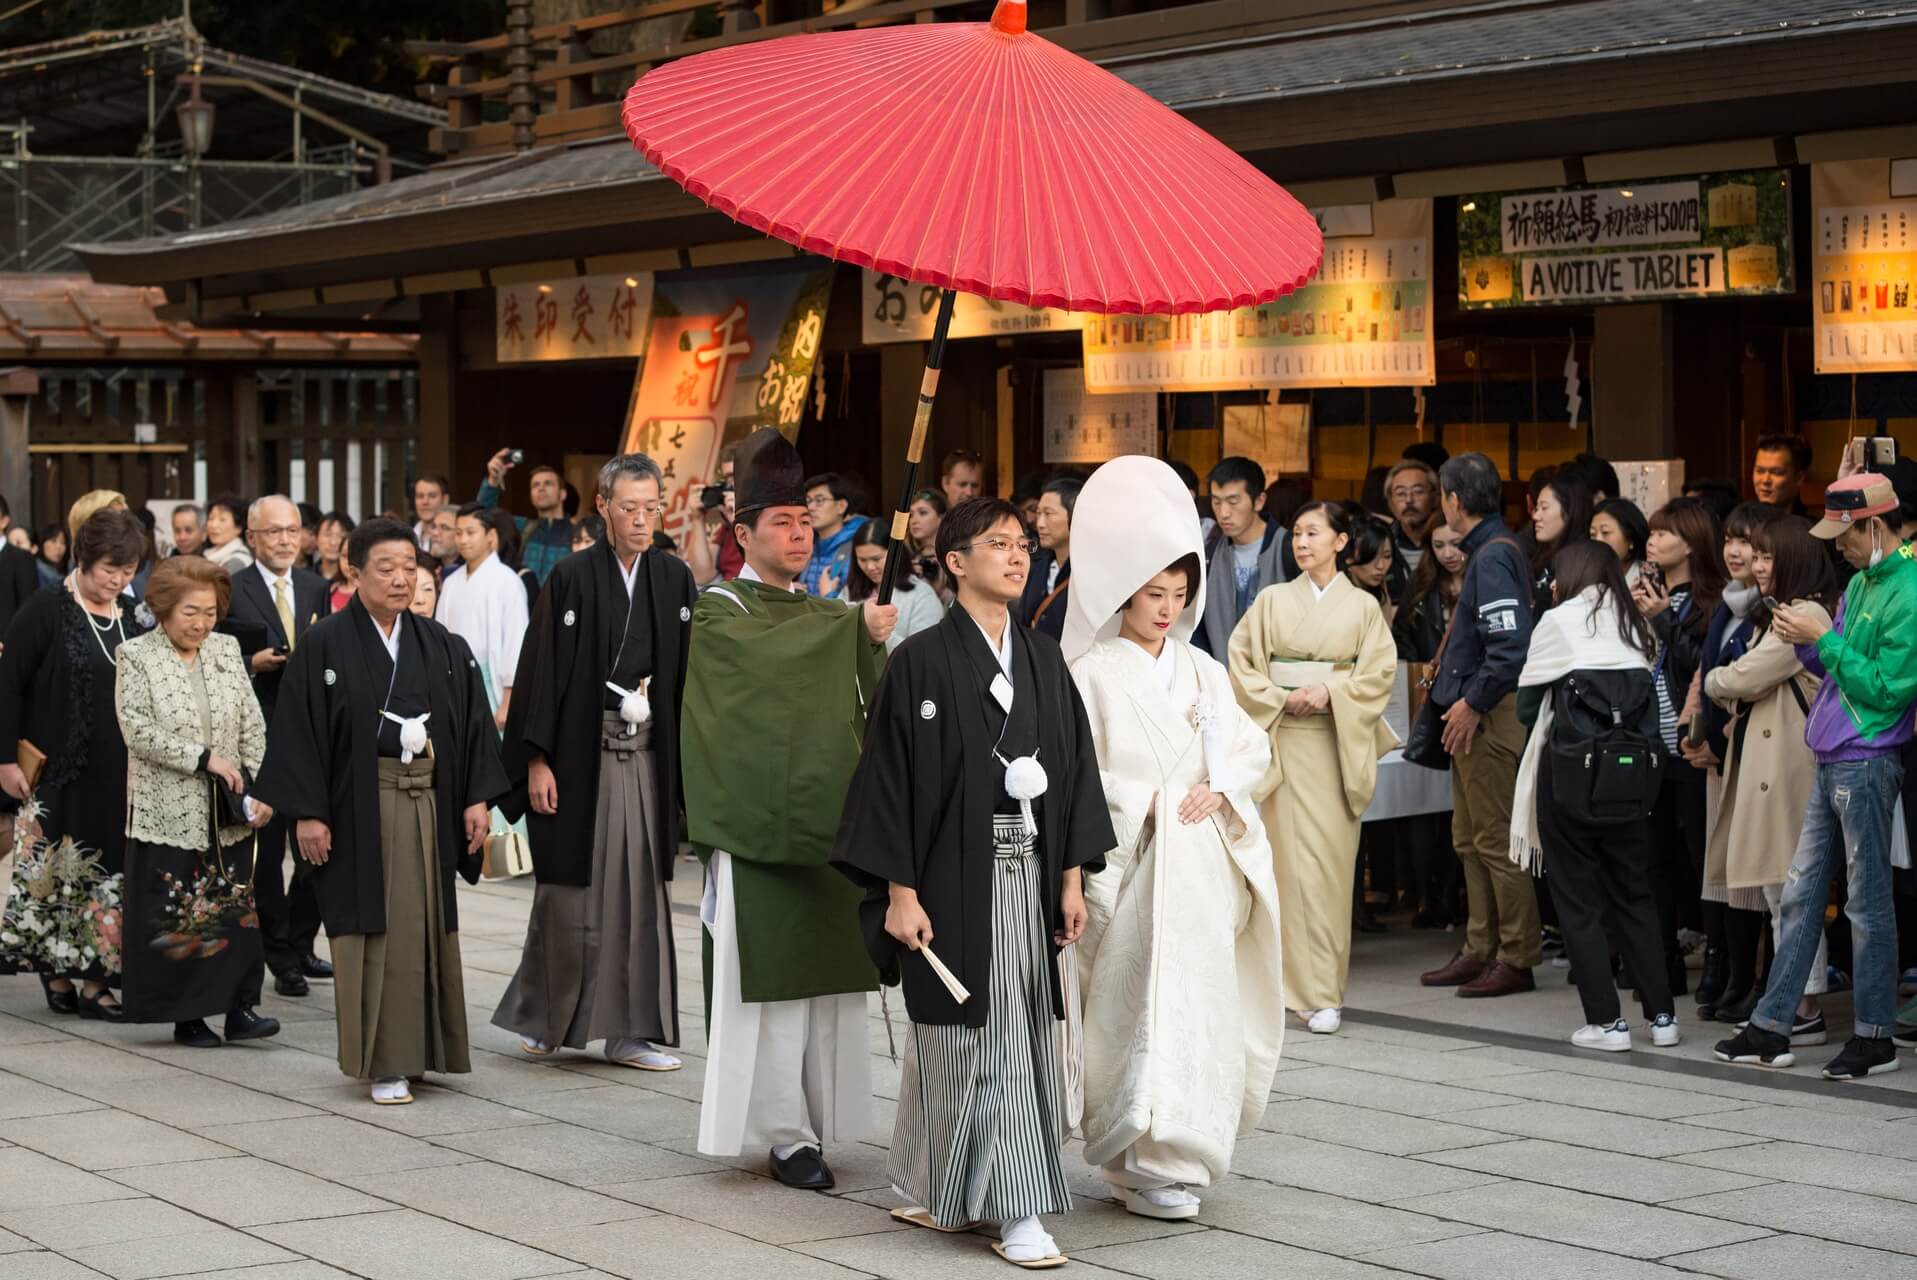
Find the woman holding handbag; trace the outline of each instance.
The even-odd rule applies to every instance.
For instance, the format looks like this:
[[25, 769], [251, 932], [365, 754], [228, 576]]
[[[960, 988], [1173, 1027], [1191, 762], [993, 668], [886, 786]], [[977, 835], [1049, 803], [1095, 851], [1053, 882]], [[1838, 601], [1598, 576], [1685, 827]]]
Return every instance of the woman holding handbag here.
[[278, 1021], [258, 1015], [250, 1004], [260, 982], [264, 951], [250, 888], [259, 841], [251, 833], [271, 819], [272, 810], [245, 797], [251, 775], [264, 760], [265, 726], [236, 639], [213, 633], [230, 603], [231, 583], [226, 571], [199, 557], [175, 557], [157, 566], [148, 585], [148, 601], [158, 628], [120, 648], [115, 699], [129, 758], [125, 897], [124, 994], [128, 1022], [173, 1022], [176, 1042], [209, 1049], [221, 1043], [203, 1019], [223, 1012], [226, 1040], [260, 1039], [278, 1033]]

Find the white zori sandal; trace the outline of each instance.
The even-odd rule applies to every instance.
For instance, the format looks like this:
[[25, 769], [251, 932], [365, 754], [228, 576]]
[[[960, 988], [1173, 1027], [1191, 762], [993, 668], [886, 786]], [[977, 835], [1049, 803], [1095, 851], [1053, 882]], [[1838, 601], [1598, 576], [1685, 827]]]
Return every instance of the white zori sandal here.
[[682, 1062], [678, 1057], [657, 1050], [647, 1042], [640, 1040], [617, 1039], [606, 1041], [604, 1053], [609, 1063], [648, 1071], [667, 1072], [681, 1070]]
[[1181, 1220], [1196, 1217], [1200, 1208], [1200, 1200], [1180, 1185], [1141, 1190], [1114, 1188], [1123, 1206], [1130, 1212], [1139, 1216], [1163, 1220]]
[[1001, 1240], [992, 1243], [992, 1249], [1003, 1259], [1023, 1269], [1050, 1269], [1066, 1265], [1070, 1260], [1060, 1252], [1056, 1243], [1034, 1215], [1001, 1224]]
[[371, 1100], [376, 1104], [389, 1106], [411, 1104], [414, 1100], [408, 1081], [405, 1077], [380, 1078], [371, 1085]]

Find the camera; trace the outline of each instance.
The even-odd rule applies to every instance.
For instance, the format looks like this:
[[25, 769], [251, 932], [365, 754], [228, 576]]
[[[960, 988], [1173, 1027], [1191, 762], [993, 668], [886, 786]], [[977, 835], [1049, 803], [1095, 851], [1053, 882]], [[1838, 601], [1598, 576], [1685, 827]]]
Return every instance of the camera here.
[[507, 451], [506, 459], [509, 465], [517, 466], [524, 462], [524, 451], [520, 449], [514, 448]]

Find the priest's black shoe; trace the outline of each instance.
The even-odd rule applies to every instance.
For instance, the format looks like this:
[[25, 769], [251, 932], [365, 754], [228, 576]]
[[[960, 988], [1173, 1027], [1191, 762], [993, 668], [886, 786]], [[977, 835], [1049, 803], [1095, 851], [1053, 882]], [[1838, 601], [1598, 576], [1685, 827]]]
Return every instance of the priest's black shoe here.
[[282, 1025], [274, 1018], [261, 1016], [253, 1008], [241, 1006], [230, 1011], [226, 1018], [224, 1028], [225, 1040], [237, 1041], [267, 1038], [278, 1034]]
[[782, 1161], [775, 1151], [768, 1154], [771, 1172], [778, 1181], [796, 1189], [824, 1191], [835, 1187], [835, 1179], [824, 1161], [820, 1149], [804, 1145]]
[[173, 1035], [176, 1042], [187, 1047], [204, 1048], [218, 1048], [221, 1042], [203, 1020], [197, 1019], [185, 1022], [176, 1022]]
[[334, 966], [328, 961], [309, 953], [300, 960], [299, 971], [303, 976], [310, 979], [329, 980], [333, 978], [335, 973]]
[[311, 993], [307, 978], [296, 968], [283, 974], [275, 974], [274, 988], [279, 995], [287, 997], [306, 997]]

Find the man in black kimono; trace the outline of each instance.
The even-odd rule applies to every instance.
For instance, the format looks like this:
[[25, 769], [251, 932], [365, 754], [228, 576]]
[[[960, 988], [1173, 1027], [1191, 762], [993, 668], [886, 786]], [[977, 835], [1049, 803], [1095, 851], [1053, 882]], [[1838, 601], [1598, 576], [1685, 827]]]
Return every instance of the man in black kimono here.
[[678, 721], [695, 589], [689, 569], [672, 554], [650, 549], [662, 508], [659, 466], [642, 453], [613, 457], [599, 472], [597, 506], [607, 538], [555, 565], [538, 600], [521, 653], [506, 730], [506, 760], [516, 788], [523, 778], [531, 809], [526, 823], [538, 882], [521, 963], [492, 1020], [537, 1057], [603, 1040], [607, 1061], [646, 1070], [677, 1070], [681, 1062], [648, 1042], [678, 1043], [675, 960], [667, 891], [678, 843]]
[[373, 519], [358, 527], [347, 541], [347, 561], [358, 574], [356, 595], [344, 610], [313, 625], [287, 665], [255, 794], [294, 823], [299, 855], [311, 865], [335, 966], [340, 1069], [350, 1077], [373, 1080], [372, 1098], [383, 1106], [411, 1102], [408, 1079], [427, 1072], [470, 1072], [453, 874], [476, 881], [491, 805], [508, 791], [494, 725], [477, 663], [465, 643], [434, 622], [411, 614], [417, 550], [411, 530], [393, 520]]
[[[238, 640], [265, 720], [271, 726], [286, 664], [311, 625], [330, 611], [330, 588], [321, 576], [295, 566], [303, 528], [298, 506], [281, 494], [258, 498], [248, 510], [246, 539], [254, 554], [254, 563], [234, 572], [230, 609], [220, 629]], [[253, 886], [267, 966], [275, 974], [275, 989], [281, 996], [304, 997], [309, 993], [308, 978], [331, 979], [334, 967], [314, 954], [320, 916], [310, 873], [296, 866], [289, 890], [284, 862], [291, 835], [289, 824], [278, 817], [261, 829]], [[250, 979], [252, 1003], [258, 1003], [263, 973]]]
[[[1001, 1223], [1000, 1255], [1022, 1265], [1053, 1265], [1060, 1252], [1037, 1218], [1071, 1207], [1060, 1154], [1064, 1128], [1055, 1020], [1066, 1016], [1056, 963], [1057, 948], [1078, 939], [1086, 920], [1080, 877], [1098, 870], [1115, 844], [1085, 711], [1056, 641], [1013, 624], [1009, 608], [1020, 597], [1031, 563], [1031, 545], [1015, 507], [997, 499], [973, 499], [950, 511], [941, 526], [936, 549], [957, 586], [957, 605], [938, 627], [909, 638], [892, 656], [871, 715], [833, 856], [842, 871], [867, 890], [862, 912], [868, 947], [886, 982], [901, 982], [912, 1026], [887, 1177], [917, 1203], [896, 1215], [915, 1224], [956, 1230], [987, 1219]], [[957, 985], [946, 983], [931, 960], [933, 944]]]

